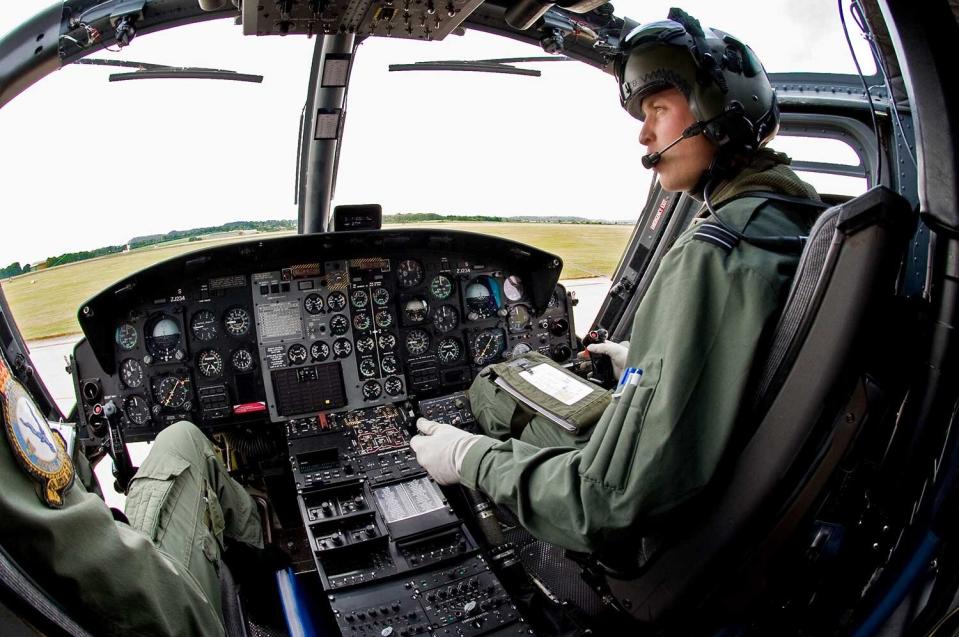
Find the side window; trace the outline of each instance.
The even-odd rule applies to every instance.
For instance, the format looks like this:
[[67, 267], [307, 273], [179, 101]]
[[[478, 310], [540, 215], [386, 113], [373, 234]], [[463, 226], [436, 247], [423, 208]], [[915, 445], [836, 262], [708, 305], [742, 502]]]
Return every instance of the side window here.
[[851, 196], [858, 196], [867, 190], [864, 163], [854, 148], [844, 141], [837, 139], [794, 135], [786, 132], [778, 135], [769, 145], [772, 149], [788, 154], [793, 160], [792, 167], [802, 179], [814, 186], [819, 193]]

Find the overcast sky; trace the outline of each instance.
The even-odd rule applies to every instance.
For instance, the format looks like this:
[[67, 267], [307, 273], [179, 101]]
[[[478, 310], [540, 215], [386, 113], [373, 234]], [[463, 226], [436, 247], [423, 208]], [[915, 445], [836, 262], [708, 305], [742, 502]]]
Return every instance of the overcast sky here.
[[[13, 261], [31, 262], [60, 253], [122, 243], [133, 236], [246, 219], [296, 218], [293, 196], [297, 132], [314, 40], [290, 37], [245, 38], [229, 19], [139, 37], [119, 54], [102, 51], [95, 57], [226, 68], [265, 75], [263, 84], [182, 80], [107, 83], [109, 69], [72, 65], [40, 81], [0, 111], [0, 189], [3, 193], [5, 238], [0, 268]], [[453, 214], [574, 214], [611, 219], [634, 219], [647, 192], [650, 175], [639, 166], [638, 124], [621, 110], [612, 78], [574, 63], [539, 64], [543, 78], [460, 73], [386, 73], [388, 63], [429, 59], [468, 59], [538, 54], [536, 49], [500, 38], [473, 33], [434, 44], [378, 40], [363, 45], [357, 58], [335, 202], [343, 203], [381, 202], [386, 213], [426, 211]], [[682, 7], [707, 24], [735, 34], [754, 48], [768, 70], [854, 71], [833, 0], [734, 2], [688, 0]], [[33, 0], [0, 3], [0, 33], [5, 33], [50, 3]], [[618, 13], [643, 22], [664, 18], [672, 1], [614, 2]], [[867, 73], [874, 69], [859, 33], [852, 34]]]

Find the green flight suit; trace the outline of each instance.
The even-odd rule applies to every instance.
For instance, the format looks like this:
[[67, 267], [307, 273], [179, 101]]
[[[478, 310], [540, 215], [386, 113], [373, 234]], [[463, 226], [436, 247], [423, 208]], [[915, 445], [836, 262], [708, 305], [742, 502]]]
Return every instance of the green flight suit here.
[[[641, 380], [612, 401], [594, 428], [572, 436], [541, 416], [533, 419], [518, 438], [500, 440], [509, 436], [514, 404], [480, 376], [470, 389], [470, 400], [478, 422], [491, 437], [480, 438], [468, 451], [460, 471], [462, 484], [487, 493], [493, 501], [509, 508], [534, 536], [581, 553], [636, 544], [658, 519], [701, 492], [713, 476], [729, 442], [763, 334], [773, 327], [799, 260], [797, 256], [768, 251], [741, 240], [732, 250], [694, 238], [701, 217], [684, 232], [664, 258], [634, 317], [626, 366], [643, 369]], [[818, 211], [754, 197], [718, 204], [743, 191], [762, 190], [818, 199], [814, 190], [787, 168], [788, 157], [762, 150], [751, 165], [716, 191], [715, 206], [726, 222], [751, 236], [791, 236], [807, 234]]]
[[38, 498], [35, 484], [17, 463], [6, 435], [0, 434], [0, 543], [19, 565], [66, 610], [73, 619], [95, 635], [224, 635], [217, 574], [224, 535], [255, 546], [262, 547], [262, 532], [253, 499], [229, 476], [206, 437], [193, 425], [183, 420], [161, 432], [130, 486], [125, 509], [131, 525], [115, 521], [103, 500], [89, 490], [96, 488], [85, 458], [77, 460], [77, 481], [64, 492], [62, 508], [50, 508]]

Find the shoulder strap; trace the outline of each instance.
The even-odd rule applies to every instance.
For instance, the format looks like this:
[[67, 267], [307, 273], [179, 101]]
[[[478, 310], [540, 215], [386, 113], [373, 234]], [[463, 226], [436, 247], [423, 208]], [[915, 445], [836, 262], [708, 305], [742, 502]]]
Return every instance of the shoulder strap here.
[[824, 202], [808, 198], [792, 196], [766, 191], [745, 191], [734, 196], [722, 202], [723, 206], [733, 201], [744, 198], [763, 198], [769, 200], [779, 201], [812, 208], [820, 210], [826, 210], [832, 206]]
[[[716, 212], [715, 221], [704, 221], [693, 235], [694, 240], [705, 241], [721, 247], [728, 255], [740, 240], [744, 241], [761, 248], [777, 252], [800, 254], [804, 248], [806, 236], [781, 236], [755, 237], [747, 235], [729, 226]], [[821, 211], [831, 208], [829, 204], [809, 198], [797, 197], [764, 191], [746, 191], [723, 201], [721, 207], [738, 200], [748, 198], [758, 198], [764, 200], [762, 205], [771, 200], [784, 202], [792, 205], [809, 207]]]

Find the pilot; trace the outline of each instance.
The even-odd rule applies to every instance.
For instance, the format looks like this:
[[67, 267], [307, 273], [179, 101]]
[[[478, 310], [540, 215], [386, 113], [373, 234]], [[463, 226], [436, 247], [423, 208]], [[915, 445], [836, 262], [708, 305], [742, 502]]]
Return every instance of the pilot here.
[[254, 501], [227, 473], [210, 442], [194, 425], [181, 420], [162, 431], [129, 486], [125, 509], [129, 522], [116, 520], [99, 495], [95, 478], [81, 453], [71, 455], [59, 434], [54, 433], [25, 389], [13, 376], [4, 358], [0, 356], [0, 482], [0, 548], [76, 622], [94, 635], [222, 635], [225, 631], [221, 611], [219, 573], [225, 537], [261, 549], [263, 545], [261, 525]]
[[595, 426], [572, 435], [542, 416], [536, 416], [515, 436], [516, 403], [480, 374], [468, 392], [474, 413], [486, 435], [475, 435], [421, 418], [412, 445], [420, 462], [440, 484], [462, 483], [508, 508], [535, 537], [585, 554], [633, 547], [651, 528], [659, 528], [709, 487], [730, 444], [747, 393], [753, 364], [779, 314], [799, 257], [801, 237], [807, 235], [822, 205], [814, 189], [788, 168], [789, 158], [764, 146], [778, 132], [779, 114], [775, 95], [763, 68], [751, 49], [728, 34], [706, 28], [680, 10], [672, 9], [667, 20], [639, 26], [625, 38], [615, 69], [623, 108], [643, 123], [638, 140], [648, 151], [643, 163], [653, 168], [664, 190], [686, 193], [703, 204], [699, 215], [663, 258], [635, 315], [629, 342], [590, 344], [589, 353], [608, 355], [619, 378], [628, 367], [639, 370], [622, 394], [611, 399]]

